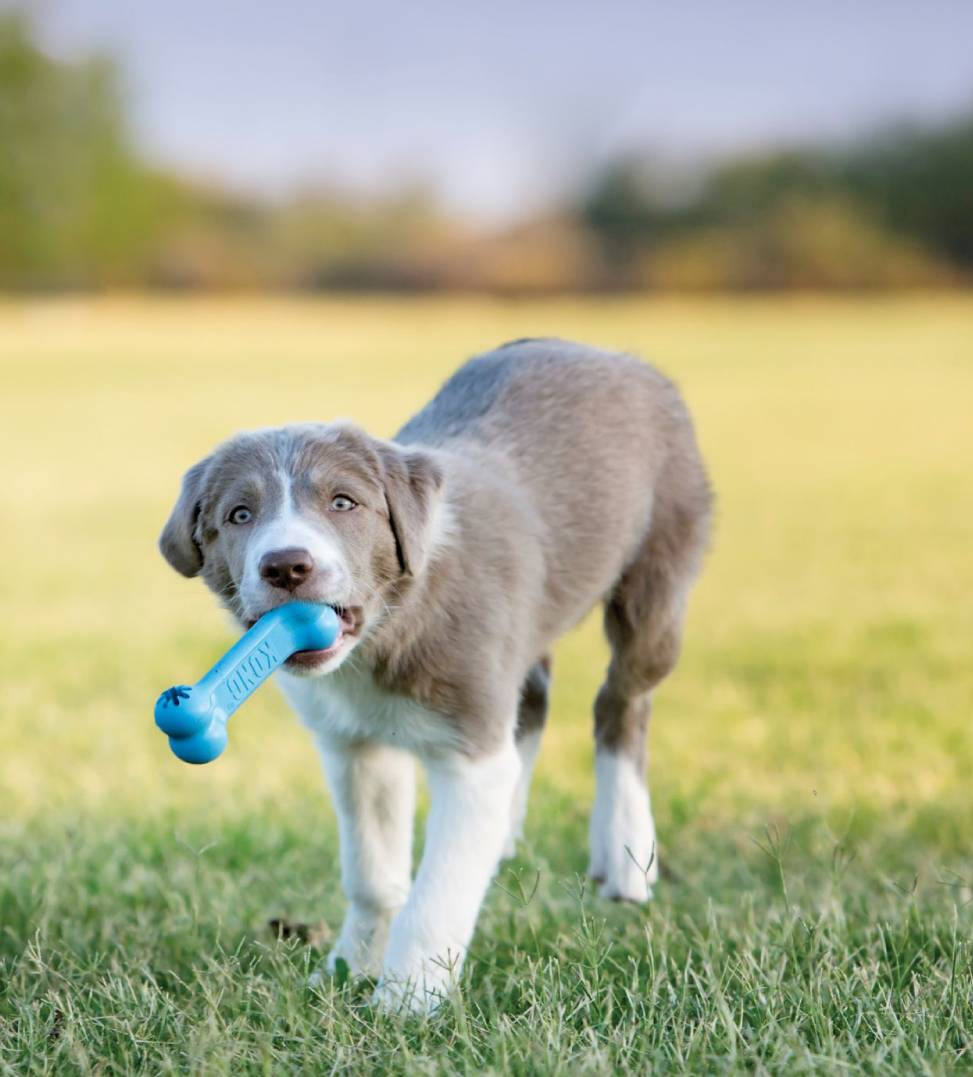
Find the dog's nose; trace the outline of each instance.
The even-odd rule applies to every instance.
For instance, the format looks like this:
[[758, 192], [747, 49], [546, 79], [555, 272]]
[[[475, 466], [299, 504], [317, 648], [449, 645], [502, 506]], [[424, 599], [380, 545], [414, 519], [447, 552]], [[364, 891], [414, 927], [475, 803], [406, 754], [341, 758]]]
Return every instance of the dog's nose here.
[[314, 568], [314, 562], [309, 550], [292, 547], [268, 552], [260, 559], [259, 570], [261, 578], [274, 587], [293, 591], [310, 576]]

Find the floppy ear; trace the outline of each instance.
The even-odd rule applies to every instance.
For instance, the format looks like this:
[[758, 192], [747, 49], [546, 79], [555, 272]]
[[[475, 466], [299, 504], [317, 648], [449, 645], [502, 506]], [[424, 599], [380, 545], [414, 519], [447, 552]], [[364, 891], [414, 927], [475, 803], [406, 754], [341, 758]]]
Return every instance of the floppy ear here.
[[379, 454], [383, 465], [386, 502], [388, 507], [390, 524], [395, 539], [400, 568], [404, 576], [417, 576], [422, 570], [429, 554], [430, 522], [437, 495], [443, 483], [443, 472], [432, 456], [419, 450], [403, 449], [393, 445], [380, 447]]
[[180, 495], [160, 536], [159, 543], [160, 551], [171, 566], [186, 577], [195, 577], [199, 572], [203, 563], [202, 551], [196, 536], [196, 527], [201, 508], [201, 499], [205, 475], [210, 459], [206, 458], [189, 469], [183, 478]]

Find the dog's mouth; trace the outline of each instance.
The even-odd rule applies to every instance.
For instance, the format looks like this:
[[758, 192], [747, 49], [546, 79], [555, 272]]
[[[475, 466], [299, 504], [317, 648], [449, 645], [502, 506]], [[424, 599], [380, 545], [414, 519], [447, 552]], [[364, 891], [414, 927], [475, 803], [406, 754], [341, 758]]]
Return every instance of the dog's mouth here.
[[[287, 669], [306, 672], [317, 669], [333, 659], [355, 639], [360, 635], [364, 620], [362, 607], [353, 606], [342, 606], [332, 603], [328, 603], [337, 615], [339, 620], [339, 632], [334, 642], [326, 649], [307, 650], [295, 652], [284, 664]], [[256, 623], [257, 618], [247, 619], [246, 625], [248, 630]]]

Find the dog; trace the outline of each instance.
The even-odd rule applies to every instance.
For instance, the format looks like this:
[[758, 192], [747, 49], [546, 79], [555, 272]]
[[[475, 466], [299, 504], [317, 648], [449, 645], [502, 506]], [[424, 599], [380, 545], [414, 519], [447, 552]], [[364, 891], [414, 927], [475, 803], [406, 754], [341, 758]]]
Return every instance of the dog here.
[[[375, 1002], [388, 1009], [434, 1010], [450, 990], [467, 951], [484, 895], [502, 857], [511, 855], [522, 832], [531, 775], [547, 716], [553, 642], [602, 602], [611, 660], [594, 704], [596, 793], [590, 823], [590, 875], [607, 898], [643, 903], [657, 880], [656, 838], [644, 770], [652, 691], [677, 663], [687, 598], [708, 542], [713, 495], [688, 412], [673, 382], [638, 359], [554, 339], [518, 340], [466, 362], [390, 442], [347, 422], [295, 425], [237, 435], [189, 470], [159, 543], [166, 560], [187, 578], [199, 575], [245, 628], [279, 604], [299, 599], [333, 605], [342, 632], [331, 648], [295, 654], [278, 675], [285, 695], [317, 741], [338, 819], [346, 916], [326, 966], [333, 972], [342, 959], [352, 974], [376, 977]], [[411, 878], [416, 756], [425, 768], [431, 798], [423, 854], [414, 882]]]

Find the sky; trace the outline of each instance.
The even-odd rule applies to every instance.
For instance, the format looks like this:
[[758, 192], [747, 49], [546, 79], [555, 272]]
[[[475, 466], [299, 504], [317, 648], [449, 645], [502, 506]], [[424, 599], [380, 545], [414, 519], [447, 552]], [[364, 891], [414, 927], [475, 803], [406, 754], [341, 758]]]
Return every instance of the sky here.
[[[450, 207], [488, 219], [513, 218], [578, 187], [590, 171], [619, 153], [643, 149], [678, 160], [795, 140], [853, 136], [876, 123], [903, 118], [934, 119], [973, 104], [973, 0], [714, 0], [659, 3], [628, 0], [495, 0], [489, 1], [283, 0], [27, 0], [47, 49], [65, 57], [105, 48], [121, 61], [138, 139], [153, 159], [194, 176], [277, 196], [322, 181], [378, 194], [412, 181], [431, 185]], [[0, 0], [0, 7], [23, 5], [24, 0]]]

